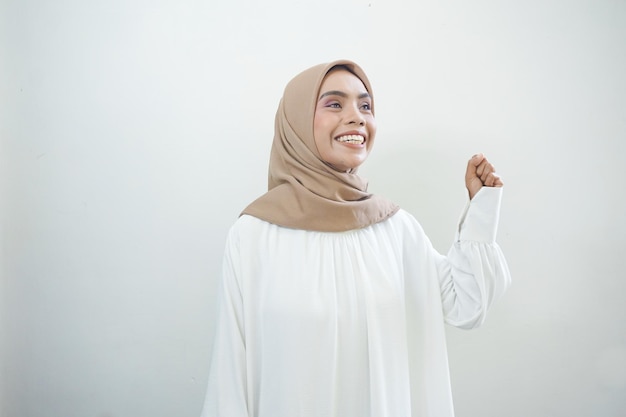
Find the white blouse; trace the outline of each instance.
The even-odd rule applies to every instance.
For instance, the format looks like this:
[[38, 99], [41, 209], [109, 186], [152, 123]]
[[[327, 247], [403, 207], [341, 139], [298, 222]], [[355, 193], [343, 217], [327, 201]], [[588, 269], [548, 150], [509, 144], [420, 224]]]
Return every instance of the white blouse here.
[[461, 328], [473, 328], [481, 324], [489, 307], [510, 285], [510, 276], [505, 259], [495, 240], [502, 189], [483, 187], [470, 202], [462, 217], [455, 242], [446, 257], [436, 252], [415, 218], [402, 210], [383, 222], [361, 229], [335, 233], [298, 230], [281, 227], [247, 215], [241, 216], [231, 228], [226, 245], [217, 325], [207, 393], [201, 417], [453, 417], [453, 410], [444, 326], [444, 322]]

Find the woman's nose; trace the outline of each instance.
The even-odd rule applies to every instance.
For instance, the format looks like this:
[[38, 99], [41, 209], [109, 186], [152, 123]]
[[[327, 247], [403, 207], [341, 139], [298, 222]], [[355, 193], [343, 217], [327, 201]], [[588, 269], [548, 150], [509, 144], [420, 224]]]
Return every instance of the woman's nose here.
[[362, 126], [365, 125], [365, 119], [364, 117], [356, 106], [351, 106], [349, 112], [347, 119], [348, 120], [348, 124], [357, 124]]

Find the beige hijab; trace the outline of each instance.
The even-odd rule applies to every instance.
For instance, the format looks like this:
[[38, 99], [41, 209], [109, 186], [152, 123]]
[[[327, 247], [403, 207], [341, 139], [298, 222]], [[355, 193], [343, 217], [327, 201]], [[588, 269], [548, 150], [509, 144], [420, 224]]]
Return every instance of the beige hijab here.
[[320, 88], [326, 74], [337, 65], [345, 65], [363, 82], [369, 94], [373, 97], [371, 86], [363, 70], [351, 61], [341, 60], [318, 65], [304, 71], [291, 80], [286, 87], [277, 111], [275, 121], [275, 133], [270, 157], [268, 191], [241, 212], [284, 227], [315, 231], [338, 232], [362, 228], [387, 219], [397, 211], [398, 207], [391, 202], [367, 192], [367, 181], [356, 174], [356, 169], [349, 173], [336, 171], [322, 160], [315, 144], [313, 132], [313, 120]]

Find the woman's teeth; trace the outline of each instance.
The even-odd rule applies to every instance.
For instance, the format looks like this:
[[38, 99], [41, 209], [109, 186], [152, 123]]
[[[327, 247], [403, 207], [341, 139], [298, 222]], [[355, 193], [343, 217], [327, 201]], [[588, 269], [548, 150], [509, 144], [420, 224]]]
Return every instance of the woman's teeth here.
[[344, 135], [346, 136], [341, 136], [336, 139], [337, 141], [345, 143], [360, 144], [362, 144], [365, 140], [363, 136], [359, 135]]

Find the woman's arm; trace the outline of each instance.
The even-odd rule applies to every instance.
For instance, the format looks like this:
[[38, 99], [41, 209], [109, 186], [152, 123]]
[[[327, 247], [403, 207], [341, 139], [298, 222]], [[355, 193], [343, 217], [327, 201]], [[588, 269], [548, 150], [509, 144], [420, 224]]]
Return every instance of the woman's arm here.
[[454, 244], [446, 257], [439, 258], [438, 265], [443, 309], [446, 322], [460, 328], [474, 328], [482, 324], [489, 308], [506, 290], [510, 285], [511, 277], [504, 255], [495, 240], [498, 223], [502, 188], [482, 187], [474, 196], [462, 217]]
[[465, 181], [469, 196], [470, 202], [461, 219], [454, 245], [450, 250], [445, 262], [440, 262], [441, 289], [445, 318], [448, 323], [463, 328], [473, 328], [483, 323], [487, 311], [493, 302], [502, 295], [509, 286], [511, 279], [507, 264], [500, 248], [496, 242], [496, 235], [498, 224], [503, 181], [495, 172], [495, 168], [484, 155], [479, 153], [473, 156], [468, 162], [465, 177]]
[[248, 417], [247, 397], [245, 335], [245, 328], [240, 278], [239, 246], [236, 233], [231, 229], [226, 245], [222, 269], [222, 278], [217, 296], [218, 300], [218, 309], [216, 330], [212, 353], [207, 392], [201, 417], [220, 417], [224, 416], [243, 417]]

